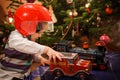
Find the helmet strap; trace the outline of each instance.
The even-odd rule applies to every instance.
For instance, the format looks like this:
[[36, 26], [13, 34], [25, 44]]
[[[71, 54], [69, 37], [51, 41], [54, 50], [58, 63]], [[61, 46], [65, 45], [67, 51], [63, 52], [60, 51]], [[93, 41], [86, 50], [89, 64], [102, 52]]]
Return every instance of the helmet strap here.
[[29, 38], [27, 39], [31, 40], [31, 35], [30, 35], [26, 37]]
[[36, 30], [36, 32], [39, 32], [42, 28], [42, 23], [39, 22], [37, 25]]

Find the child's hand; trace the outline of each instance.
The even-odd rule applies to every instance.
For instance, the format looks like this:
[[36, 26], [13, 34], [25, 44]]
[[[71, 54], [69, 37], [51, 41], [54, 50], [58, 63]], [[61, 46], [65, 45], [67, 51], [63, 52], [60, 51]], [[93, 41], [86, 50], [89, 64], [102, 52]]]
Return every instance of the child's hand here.
[[50, 61], [45, 58], [41, 56], [40, 60], [40, 64], [44, 66], [45, 66], [45, 64], [49, 65], [50, 63]]
[[56, 59], [58, 58], [61, 62], [63, 54], [52, 49], [53, 48], [46, 47], [46, 53], [49, 57], [49, 61], [53, 60], [54, 63], [56, 63]]
[[56, 65], [56, 59], [59, 59], [61, 62], [62, 58], [60, 57], [64, 56], [59, 52], [55, 51], [51, 52], [49, 52], [47, 53], [49, 57], [49, 61], [53, 60], [53, 61]]

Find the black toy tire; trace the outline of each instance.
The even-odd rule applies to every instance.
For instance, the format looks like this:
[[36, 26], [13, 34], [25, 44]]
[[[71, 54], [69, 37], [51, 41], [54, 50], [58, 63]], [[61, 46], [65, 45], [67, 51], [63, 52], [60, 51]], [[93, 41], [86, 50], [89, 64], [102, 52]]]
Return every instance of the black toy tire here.
[[78, 74], [77, 72], [76, 78], [77, 76], [78, 80], [94, 80], [93, 76], [92, 75], [85, 72], [79, 72]]
[[59, 78], [60, 77], [64, 76], [64, 73], [59, 69], [57, 69], [53, 71], [53, 79], [51, 80], [55, 80]]

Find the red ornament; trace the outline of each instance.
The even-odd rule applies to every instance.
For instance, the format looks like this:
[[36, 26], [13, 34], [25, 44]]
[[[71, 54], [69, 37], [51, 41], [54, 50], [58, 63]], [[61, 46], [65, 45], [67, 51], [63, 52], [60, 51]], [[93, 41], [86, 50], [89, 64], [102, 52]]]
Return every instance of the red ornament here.
[[8, 12], [8, 17], [13, 17], [13, 15], [10, 9]]
[[104, 41], [106, 44], [110, 42], [110, 39], [108, 35], [105, 34], [100, 37], [100, 41]]
[[85, 4], [85, 7], [88, 13], [92, 12], [91, 11], [90, 7], [90, 3], [86, 3], [88, 4]]
[[87, 12], [90, 13], [91, 11], [92, 10], [88, 7], [87, 9], [86, 7]]
[[13, 21], [13, 14], [10, 9], [8, 12], [8, 22], [11, 24]]
[[69, 12], [69, 16], [71, 20], [73, 17], [73, 13], [71, 12]]
[[111, 7], [107, 6], [105, 10], [106, 13], [108, 14], [112, 14], [113, 10]]

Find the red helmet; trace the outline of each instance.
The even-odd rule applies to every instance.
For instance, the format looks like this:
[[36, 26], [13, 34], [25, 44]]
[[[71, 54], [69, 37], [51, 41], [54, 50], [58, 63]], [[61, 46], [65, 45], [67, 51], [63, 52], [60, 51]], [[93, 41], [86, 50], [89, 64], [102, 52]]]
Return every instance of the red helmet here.
[[19, 7], [16, 11], [14, 15], [14, 23], [15, 27], [21, 34], [25, 36], [30, 35], [36, 32], [36, 27], [39, 21], [40, 22], [47, 22], [52, 21], [52, 19], [51, 15], [47, 9], [43, 6], [39, 4], [29, 3], [25, 4], [24, 4]]
[[105, 46], [106, 45], [104, 41], [97, 41], [96, 44], [96, 46]]

